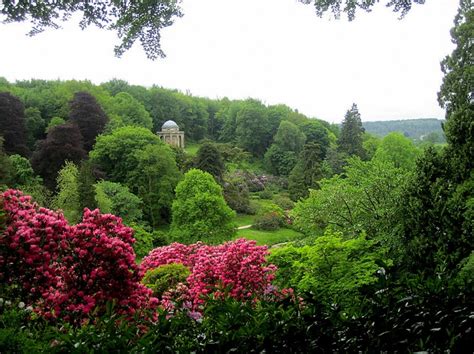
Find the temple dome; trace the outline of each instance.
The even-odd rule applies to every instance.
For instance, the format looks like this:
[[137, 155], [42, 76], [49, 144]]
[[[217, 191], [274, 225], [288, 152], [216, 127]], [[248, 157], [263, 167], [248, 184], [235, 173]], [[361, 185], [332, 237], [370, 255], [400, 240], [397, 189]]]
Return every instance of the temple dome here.
[[179, 130], [179, 125], [178, 127], [177, 123], [172, 120], [167, 120], [162, 126], [162, 130]]

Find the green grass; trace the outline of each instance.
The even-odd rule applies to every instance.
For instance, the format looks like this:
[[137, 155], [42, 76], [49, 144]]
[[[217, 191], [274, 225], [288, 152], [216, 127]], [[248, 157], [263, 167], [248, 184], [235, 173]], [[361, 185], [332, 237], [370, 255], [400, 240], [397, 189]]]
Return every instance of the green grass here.
[[253, 224], [256, 216], [255, 215], [237, 214], [236, 218], [234, 220], [237, 226], [242, 226], [249, 225]]
[[249, 229], [238, 230], [235, 238], [244, 238], [257, 241], [257, 245], [266, 245], [271, 246], [280, 243], [294, 241], [299, 239], [303, 239], [304, 235], [298, 232], [291, 229], [285, 228], [281, 228], [277, 230], [273, 231], [266, 231], [256, 230], [251, 228]]

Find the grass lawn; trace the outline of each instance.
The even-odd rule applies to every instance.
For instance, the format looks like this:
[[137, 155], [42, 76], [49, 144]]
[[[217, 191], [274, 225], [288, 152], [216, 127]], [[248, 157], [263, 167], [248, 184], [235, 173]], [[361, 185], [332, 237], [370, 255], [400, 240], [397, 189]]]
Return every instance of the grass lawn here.
[[256, 215], [238, 214], [234, 220], [235, 224], [239, 227], [241, 226], [250, 225], [254, 222]]
[[257, 245], [266, 245], [271, 246], [280, 243], [298, 240], [304, 237], [304, 235], [298, 232], [291, 229], [285, 228], [281, 228], [277, 230], [273, 231], [266, 231], [256, 230], [251, 228], [249, 229], [237, 230], [237, 234], [235, 238], [244, 238], [257, 241]]

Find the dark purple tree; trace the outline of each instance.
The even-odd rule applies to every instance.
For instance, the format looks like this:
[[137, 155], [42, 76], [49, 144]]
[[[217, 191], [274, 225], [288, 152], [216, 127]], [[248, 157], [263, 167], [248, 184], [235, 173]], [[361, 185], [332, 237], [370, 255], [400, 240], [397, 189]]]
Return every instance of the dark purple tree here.
[[19, 154], [25, 156], [29, 156], [29, 150], [27, 146], [27, 133], [24, 112], [24, 107], [21, 101], [16, 97], [7, 92], [2, 92], [0, 95], [0, 136], [3, 136], [4, 140], [4, 151], [8, 154]]
[[87, 152], [91, 150], [95, 142], [96, 137], [103, 131], [108, 120], [108, 119], [105, 113], [98, 103], [94, 96], [86, 92], [76, 92], [70, 104], [70, 113], [69, 117], [70, 121], [76, 123], [82, 135], [83, 139], [84, 148]]
[[87, 154], [83, 147], [82, 137], [77, 125], [72, 123], [68, 123], [56, 126], [49, 131], [46, 139], [38, 142], [37, 148], [32, 157], [31, 163], [36, 173], [40, 175], [43, 179], [45, 186], [52, 190], [56, 187], [56, 180], [58, 172], [63, 166], [66, 161], [70, 161], [79, 164], [81, 160], [85, 159]]

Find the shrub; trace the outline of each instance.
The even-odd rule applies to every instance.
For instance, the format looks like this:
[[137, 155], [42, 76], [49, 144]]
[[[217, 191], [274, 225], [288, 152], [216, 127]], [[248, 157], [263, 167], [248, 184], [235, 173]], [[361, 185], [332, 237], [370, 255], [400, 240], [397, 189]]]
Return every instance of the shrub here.
[[[192, 305], [192, 309], [196, 310], [206, 303], [207, 299], [211, 296], [218, 299], [229, 297], [243, 301], [262, 296], [269, 290], [275, 269], [274, 265], [268, 265], [265, 258], [268, 253], [267, 248], [263, 246], [256, 246], [256, 242], [243, 239], [234, 241], [215, 246], [210, 246], [200, 243], [189, 245], [176, 243], [153, 250], [148, 256], [144, 258], [140, 266], [142, 275], [146, 272], [166, 264], [179, 263], [189, 268], [191, 272], [187, 279], [187, 288], [174, 294], [182, 299], [186, 298]], [[172, 302], [174, 298], [161, 300]]]
[[273, 197], [273, 193], [272, 191], [268, 189], [264, 189], [264, 190], [258, 193], [260, 199], [264, 199], [271, 200]]
[[293, 209], [295, 203], [288, 197], [287, 196], [277, 195], [273, 200], [275, 203], [277, 205], [283, 209], [284, 210], [289, 210]]
[[147, 271], [142, 279], [142, 283], [153, 291], [154, 296], [161, 296], [166, 291], [172, 288], [176, 287], [177, 284], [186, 282], [187, 277], [191, 274], [189, 268], [180, 263], [169, 263]]
[[284, 225], [284, 220], [278, 212], [274, 211], [263, 214], [257, 216], [252, 226], [254, 228], [260, 230], [272, 231], [277, 229]]

